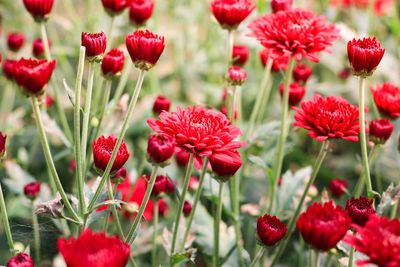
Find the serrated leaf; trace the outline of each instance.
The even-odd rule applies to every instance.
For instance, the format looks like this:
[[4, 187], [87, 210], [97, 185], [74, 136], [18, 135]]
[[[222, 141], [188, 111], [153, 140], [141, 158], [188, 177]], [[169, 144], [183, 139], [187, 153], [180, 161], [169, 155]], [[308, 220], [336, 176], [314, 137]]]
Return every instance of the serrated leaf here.
[[66, 92], [73, 107], [75, 106], [75, 94], [69, 86], [66, 81], [66, 79], [63, 79], [63, 82], [64, 88]]
[[88, 225], [90, 225], [99, 220], [106, 217], [110, 212], [110, 211], [111, 210], [107, 209], [105, 210], [104, 210], [97, 212], [92, 213], [89, 217], [88, 221]]

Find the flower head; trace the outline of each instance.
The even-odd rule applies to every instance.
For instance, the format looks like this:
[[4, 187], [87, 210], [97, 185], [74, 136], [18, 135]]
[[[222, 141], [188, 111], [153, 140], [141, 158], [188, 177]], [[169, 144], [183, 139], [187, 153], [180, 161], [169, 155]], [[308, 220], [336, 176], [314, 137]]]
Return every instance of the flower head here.
[[336, 179], [331, 180], [329, 184], [329, 189], [333, 196], [338, 197], [340, 197], [344, 195], [345, 194], [348, 187], [348, 185], [346, 181], [338, 178], [334, 178]]
[[[292, 82], [289, 87], [289, 103], [291, 106], [295, 106], [299, 104], [303, 98], [306, 92], [306, 88], [305, 88], [297, 83], [298, 82]], [[284, 83], [282, 83], [279, 88], [279, 92], [282, 98], [284, 91]]]
[[86, 49], [86, 57], [87, 57], [89, 61], [100, 61], [106, 49], [107, 40], [104, 32], [98, 33], [90, 33], [82, 32], [81, 37], [81, 46], [84, 46]]
[[217, 177], [216, 178], [220, 181], [225, 182], [231, 177], [235, 174], [242, 165], [242, 161], [240, 155], [237, 151], [224, 151], [226, 152], [218, 153], [214, 153], [210, 158], [210, 163], [213, 171], [216, 175]]
[[34, 267], [34, 263], [33, 260], [28, 254], [24, 253], [20, 253], [15, 256], [9, 259], [8, 263], [7, 263], [6, 267]]
[[153, 0], [132, 0], [130, 4], [129, 17], [130, 21], [134, 24], [140, 26], [145, 24], [146, 22], [152, 15], [155, 3]]
[[369, 129], [369, 136], [372, 141], [377, 144], [384, 144], [390, 137], [393, 131], [394, 127], [392, 123], [388, 120], [384, 118], [384, 119], [373, 120], [370, 122]]
[[242, 21], [248, 17], [250, 13], [254, 10], [255, 6], [251, 0], [213, 0], [209, 6], [209, 8], [216, 19], [219, 23], [223, 29], [227, 29], [229, 30], [237, 28]]
[[312, 73], [312, 69], [308, 66], [304, 64], [299, 64], [294, 68], [293, 73], [293, 77], [295, 81], [301, 84], [305, 84], [308, 80]]
[[186, 200], [185, 200], [183, 208], [183, 213], [185, 217], [188, 217], [192, 211], [192, 205]]
[[109, 15], [113, 17], [114, 16], [118, 15], [126, 8], [127, 8], [130, 2], [130, 0], [101, 0], [104, 8]]
[[156, 165], [165, 166], [170, 164], [170, 160], [175, 152], [175, 141], [173, 137], [171, 137], [160, 135], [155, 135], [151, 134], [148, 139], [147, 154], [146, 156], [149, 162]]
[[323, 204], [315, 203], [308, 208], [307, 211], [301, 214], [296, 222], [296, 225], [305, 242], [318, 250], [325, 251], [329, 250], [334, 247], [344, 237], [350, 226], [351, 220], [347, 212], [342, 210], [340, 206], [335, 207], [332, 201]]
[[121, 167], [121, 168], [115, 175], [111, 177], [111, 182], [114, 184], [120, 184], [124, 182], [124, 181], [127, 177], [128, 176], [127, 171], [125, 167]]
[[[45, 55], [44, 54], [45, 52], [43, 44], [42, 39], [38, 38], [36, 38], [33, 43], [32, 50], [32, 54], [37, 58], [44, 58]], [[51, 44], [50, 40], [48, 40], [48, 44], [49, 48], [51, 48]]]
[[175, 160], [178, 166], [182, 168], [185, 168], [188, 164], [190, 156], [190, 153], [184, 150], [175, 153]]
[[384, 115], [390, 118], [400, 117], [400, 88], [388, 82], [381, 84], [377, 84], [375, 87], [371, 86], [371, 90], [376, 105], [379, 111]]
[[365, 197], [361, 196], [359, 198], [355, 198], [353, 197], [347, 201], [346, 207], [345, 209], [347, 210], [352, 222], [358, 225], [363, 227], [366, 223], [368, 220], [370, 215], [375, 213], [376, 211], [374, 210], [373, 203], [373, 199], [369, 199]]
[[237, 66], [243, 66], [247, 62], [249, 55], [249, 49], [247, 46], [243, 45], [236, 45], [233, 47], [232, 56], [233, 64]]
[[296, 121], [293, 125], [309, 130], [308, 136], [315, 138], [319, 141], [323, 141], [329, 138], [340, 138], [351, 141], [358, 141], [358, 135], [360, 131], [360, 128], [358, 120], [359, 116], [359, 108], [348, 103], [348, 101], [339, 96], [329, 96], [325, 98], [318, 94], [317, 93], [314, 97], [302, 103], [301, 107], [292, 107], [297, 113], [294, 117]]
[[276, 56], [271, 53], [272, 51], [269, 49], [265, 49], [260, 52], [260, 58], [263, 65], [266, 66], [268, 60], [270, 57], [272, 61], [273, 60], [271, 68], [272, 73], [273, 72], [277, 72], [285, 70], [289, 67], [288, 66], [290, 58], [289, 56]]
[[15, 60], [8, 59], [4, 61], [3, 66], [3, 72], [6, 78], [11, 81], [15, 79], [15, 68], [17, 64], [17, 61]]
[[15, 52], [19, 51], [24, 44], [25, 40], [25, 37], [23, 33], [19, 33], [15, 32], [17, 33], [10, 33], [7, 38], [7, 43], [8, 47], [10, 50]]
[[39, 22], [46, 21], [48, 18], [50, 12], [51, 12], [54, 2], [54, 0], [23, 0], [24, 5], [27, 10], [33, 17], [35, 21]]
[[293, 4], [293, 0], [272, 0], [271, 3], [271, 8], [273, 13], [275, 13], [279, 11], [283, 11], [287, 10], [291, 8]]
[[171, 101], [167, 98], [164, 96], [160, 95], [155, 99], [152, 110], [155, 115], [159, 115], [163, 111], [169, 112], [171, 104]]
[[37, 197], [40, 193], [40, 186], [41, 188], [40, 182], [32, 182], [24, 186], [24, 195], [28, 198], [29, 198], [33, 200], [37, 198]]
[[0, 130], [0, 159], [3, 159], [4, 158], [6, 154], [5, 145], [7, 137], [7, 135], [3, 135], [3, 134]]
[[258, 218], [257, 223], [257, 229], [258, 239], [261, 244], [265, 246], [272, 246], [279, 242], [286, 234], [287, 233], [287, 229], [286, 225], [279, 220], [276, 216], [271, 216], [267, 214], [265, 214], [265, 215]]
[[326, 24], [324, 16], [317, 16], [312, 10], [305, 10], [298, 8], [295, 8], [284, 11], [266, 15], [253, 21], [248, 27], [254, 32], [250, 36], [257, 38], [261, 43], [265, 47], [272, 50], [275, 55], [284, 56], [290, 55], [297, 61], [301, 60], [303, 56], [311, 61], [318, 62], [320, 59], [318, 53], [323, 51], [333, 44], [334, 41], [340, 38], [339, 31], [334, 24]]
[[240, 85], [242, 85], [246, 79], [247, 78], [247, 74], [245, 70], [237, 66], [231, 66], [228, 72], [227, 79], [229, 84], [233, 86]]
[[109, 266], [118, 267], [125, 267], [128, 261], [130, 253], [130, 244], [125, 243], [117, 236], [106, 236], [105, 232], [94, 233], [89, 228], [80, 234], [78, 238], [71, 237], [67, 239], [60, 238], [57, 242], [57, 247], [64, 259], [68, 267], [79, 267], [83, 266], [90, 267], [105, 267]]
[[104, 57], [101, 64], [102, 75], [108, 79], [114, 79], [119, 77], [124, 66], [124, 62], [125, 58], [124, 54], [121, 50], [115, 49], [111, 49]]

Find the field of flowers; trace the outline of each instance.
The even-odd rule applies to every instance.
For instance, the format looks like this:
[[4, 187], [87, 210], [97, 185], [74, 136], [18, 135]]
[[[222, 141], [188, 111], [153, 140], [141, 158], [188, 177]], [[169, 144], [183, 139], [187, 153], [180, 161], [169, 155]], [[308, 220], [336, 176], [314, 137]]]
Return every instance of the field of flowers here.
[[0, 267], [118, 267], [201, 266], [212, 267], [311, 266], [363, 266], [400, 267], [400, 143], [400, 46], [400, 4], [397, 0], [71, 0], [0, 0], [0, 239]]

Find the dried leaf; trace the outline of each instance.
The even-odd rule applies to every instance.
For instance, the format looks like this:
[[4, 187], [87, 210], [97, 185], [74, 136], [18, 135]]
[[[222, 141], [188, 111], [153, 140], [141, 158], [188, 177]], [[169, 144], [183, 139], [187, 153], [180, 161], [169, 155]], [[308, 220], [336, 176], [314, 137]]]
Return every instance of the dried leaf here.
[[35, 214], [39, 215], [46, 216], [56, 219], [65, 217], [62, 214], [62, 213], [64, 206], [61, 201], [62, 199], [59, 193], [57, 193], [56, 198], [52, 200], [46, 202], [40, 203], [36, 206]]

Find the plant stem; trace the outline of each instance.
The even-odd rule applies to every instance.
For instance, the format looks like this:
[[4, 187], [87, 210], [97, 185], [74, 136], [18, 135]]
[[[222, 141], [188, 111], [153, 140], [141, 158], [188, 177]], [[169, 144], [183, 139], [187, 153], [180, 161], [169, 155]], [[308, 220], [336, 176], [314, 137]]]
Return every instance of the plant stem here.
[[157, 173], [159, 166], [154, 164], [152, 172], [151, 177], [148, 183], [144, 197], [138, 213], [130, 230], [126, 239], [127, 242], [132, 243], [133, 241], [133, 236], [136, 231], [143, 214], [151, 195], [154, 184], [156, 179]]
[[215, 216], [214, 227], [214, 247], [213, 262], [213, 266], [219, 266], [219, 233], [220, 225], [222, 210], [222, 199], [223, 187], [224, 183], [223, 182], [219, 182], [219, 183], [218, 204]]
[[273, 260], [271, 264], [271, 267], [275, 265], [279, 259], [279, 258], [290, 240], [290, 238], [294, 231], [295, 226], [295, 222], [300, 212], [310, 187], [314, 182], [324, 159], [328, 151], [329, 139], [322, 142], [320, 151], [313, 167], [311, 176], [308, 182], [300, 200], [297, 206], [296, 210], [294, 214], [291, 218], [288, 224], [288, 230], [285, 239], [281, 241], [275, 253], [274, 252]]
[[57, 188], [63, 201], [65, 206], [75, 221], [79, 222], [81, 225], [81, 220], [71, 205], [65, 192], [63, 188], [55, 167], [50, 150], [50, 149], [46, 135], [41, 117], [38, 101], [36, 97], [31, 97], [31, 101], [34, 114], [36, 118], [37, 126], [39, 130], [42, 145], [47, 165], [52, 175], [50, 176], [53, 178]]
[[352, 246], [351, 245], [350, 252], [348, 266], [348, 267], [352, 267], [353, 265], [354, 258], [355, 248]]
[[228, 30], [227, 47], [227, 66], [229, 70], [231, 64], [232, 58], [233, 49], [234, 41], [234, 37], [233, 30]]
[[309, 247], [308, 253], [309, 251], [308, 260], [309, 266], [312, 267], [313, 265], [313, 260], [312, 251], [313, 251], [311, 247]]
[[257, 125], [258, 125], [263, 122], [263, 120], [268, 103], [271, 92], [272, 86], [272, 81], [270, 81], [267, 86], [266, 92], [262, 98], [262, 102], [261, 107], [255, 122], [256, 124]]
[[152, 260], [152, 265], [153, 267], [157, 267], [158, 266], [156, 260], [157, 262], [157, 234], [159, 211], [158, 203], [158, 199], [155, 199], [154, 203], [154, 207], [153, 226], [152, 247], [152, 254], [151, 252]]
[[115, 16], [113, 16], [111, 17], [110, 30], [108, 35], [108, 39], [109, 39], [107, 43], [106, 51], [108, 51], [110, 47], [111, 49], [112, 47], [113, 38], [113, 34], [115, 23]]
[[[363, 169], [359, 177], [353, 194], [355, 197], [359, 197], [362, 193], [365, 183], [365, 174]], [[368, 158], [370, 167], [372, 165], [378, 154], [379, 148], [380, 150], [381, 145], [376, 145], [372, 147], [369, 153], [369, 157]]]
[[107, 80], [105, 86], [105, 90], [102, 101], [98, 124], [96, 130], [94, 138], [97, 139], [98, 137], [99, 132], [101, 128], [101, 126], [104, 116], [106, 107], [108, 103], [111, 89], [112, 83], [112, 81], [111, 80]]
[[319, 267], [319, 260], [320, 252], [316, 250], [315, 251], [315, 260], [314, 267]]
[[260, 260], [263, 256], [265, 252], [265, 248], [263, 245], [258, 252], [256, 256], [251, 263], [249, 267], [255, 267], [256, 265]]
[[32, 222], [34, 233], [34, 247], [35, 255], [34, 253], [35, 259], [35, 263], [37, 266], [41, 266], [40, 263], [40, 242], [39, 227], [37, 215], [36, 216], [35, 210], [34, 201], [31, 202], [32, 216]]
[[[124, 234], [121, 225], [120, 220], [119, 222], [118, 212], [115, 206], [115, 204], [111, 204], [111, 210], [113, 214], [113, 218], [117, 227], [117, 231], [119, 236], [121, 239], [122, 240], [124, 240]], [[108, 192], [109, 198], [110, 200], [114, 200], [114, 195], [112, 190], [112, 186], [110, 177], [108, 175], [107, 182]]]
[[4, 198], [1, 183], [0, 186], [0, 202], [1, 214], [4, 225], [4, 228], [6, 235], [10, 251], [14, 257], [16, 255], [18, 251], [16, 251], [14, 245], [11, 232], [10, 226], [6, 209], [5, 201]]
[[289, 102], [288, 104], [289, 96], [289, 88], [291, 81], [292, 73], [294, 66], [295, 60], [291, 57], [289, 62], [289, 66], [285, 76], [284, 87], [284, 91], [282, 101], [282, 112], [281, 119], [280, 136], [278, 140], [277, 150], [274, 164], [273, 173], [273, 185], [270, 196], [266, 195], [266, 199], [270, 198], [270, 202], [268, 210], [269, 215], [273, 211], [275, 202], [275, 197], [279, 179], [282, 169], [284, 154], [284, 147], [287, 136], [287, 124], [286, 126], [288, 116], [289, 108]]
[[[105, 217], [104, 225], [103, 229], [106, 234], [107, 232], [107, 230], [110, 217], [110, 213], [108, 213]], [[114, 200], [116, 195], [117, 189], [117, 184], [115, 184], [112, 191], [113, 193], [112, 192], [113, 196], [113, 198]], [[111, 210], [110, 208], [107, 209]], [[108, 190], [110, 190], [109, 188]]]

